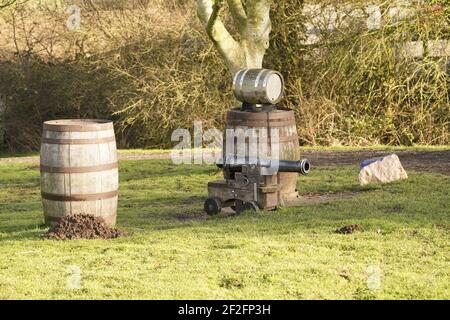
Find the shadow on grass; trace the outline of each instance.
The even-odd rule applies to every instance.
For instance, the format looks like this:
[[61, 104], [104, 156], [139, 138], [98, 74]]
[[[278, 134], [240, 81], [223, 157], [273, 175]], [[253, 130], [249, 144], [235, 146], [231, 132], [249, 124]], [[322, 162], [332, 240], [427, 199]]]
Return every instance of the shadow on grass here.
[[145, 180], [149, 178], [180, 177], [192, 176], [204, 174], [213, 175], [220, 171], [215, 166], [209, 165], [178, 165], [174, 164], [169, 160], [126, 160], [126, 166], [120, 166], [119, 171], [121, 182]]
[[[274, 235], [280, 235], [292, 232], [326, 230], [330, 232], [338, 226], [354, 223], [371, 228], [382, 224], [387, 228], [400, 229], [404, 227], [437, 224], [448, 225], [448, 211], [450, 178], [443, 178], [436, 175], [412, 174], [407, 181], [381, 186], [360, 187], [354, 180], [354, 169], [348, 168], [318, 171], [306, 177], [300, 177], [298, 185], [301, 194], [325, 195], [330, 194], [337, 196], [330, 201], [315, 203], [307, 203], [270, 212], [264, 211], [255, 214], [247, 213], [238, 215], [222, 214], [212, 217], [205, 216], [203, 212], [207, 181], [212, 180], [203, 175], [217, 172], [213, 166], [172, 166], [167, 160], [127, 161], [123, 167], [127, 172], [121, 172], [123, 181], [119, 201], [118, 219], [119, 227], [141, 229], [145, 232], [194, 228], [215, 233], [239, 234], [243, 230], [252, 233]], [[1, 240], [10, 240], [39, 239], [42, 233], [38, 227], [44, 219], [36, 213], [42, 212], [41, 205], [37, 198], [21, 193], [21, 189], [35, 179], [38, 172], [17, 183], [6, 185], [3, 191], [0, 208], [0, 226]], [[14, 176], [20, 177], [22, 173], [20, 166], [12, 169], [10, 180], [14, 181]], [[351, 194], [351, 197], [339, 198], [339, 194]], [[151, 178], [165, 178], [154, 183]], [[137, 184], [125, 183], [138, 180]], [[194, 176], [186, 180], [186, 176]]]
[[44, 219], [43, 218], [37, 219], [35, 223], [26, 223], [18, 225], [0, 226], [0, 241], [32, 240], [42, 239], [48, 227], [44, 223]]
[[[154, 206], [154, 200], [148, 201], [141, 200], [134, 203], [132, 209], [120, 205], [118, 217], [118, 226], [127, 230], [140, 229], [144, 232], [183, 230], [192, 228], [196, 232], [210, 232], [218, 234], [225, 233], [229, 236], [242, 236], [242, 232], [250, 232], [248, 236], [277, 236], [289, 234], [295, 232], [331, 233], [338, 227], [348, 224], [357, 224], [367, 231], [381, 229], [384, 233], [411, 227], [418, 227], [426, 225], [446, 225], [446, 218], [438, 213], [423, 216], [421, 211], [414, 211], [406, 202], [388, 203], [375, 203], [356, 197], [349, 199], [339, 199], [317, 204], [308, 204], [292, 207], [285, 207], [275, 211], [263, 211], [256, 213], [248, 212], [237, 214], [223, 212], [218, 215], [211, 217], [203, 213], [203, 198], [199, 196], [194, 196], [186, 200], [190, 203], [189, 207], [179, 201], [181, 197], [162, 198], [155, 202], [165, 203], [161, 206]], [[35, 217], [32, 223], [28, 220], [21, 223], [17, 221], [0, 226], [0, 241], [11, 240], [40, 240], [46, 229], [41, 226], [43, 219]]]

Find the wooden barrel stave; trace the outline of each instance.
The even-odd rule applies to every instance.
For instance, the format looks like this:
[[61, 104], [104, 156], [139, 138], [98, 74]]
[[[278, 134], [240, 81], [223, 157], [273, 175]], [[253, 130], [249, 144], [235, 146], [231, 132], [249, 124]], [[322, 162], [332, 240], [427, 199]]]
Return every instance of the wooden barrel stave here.
[[114, 225], [116, 221], [118, 180], [117, 155], [113, 128], [111, 123], [97, 123], [97, 120], [89, 120], [85, 122], [77, 120], [73, 121], [65, 120], [56, 125], [53, 121], [44, 123], [43, 141], [41, 148], [41, 186], [45, 220], [49, 224], [56, 222], [64, 215], [80, 213], [84, 213], [102, 217], [108, 225]]

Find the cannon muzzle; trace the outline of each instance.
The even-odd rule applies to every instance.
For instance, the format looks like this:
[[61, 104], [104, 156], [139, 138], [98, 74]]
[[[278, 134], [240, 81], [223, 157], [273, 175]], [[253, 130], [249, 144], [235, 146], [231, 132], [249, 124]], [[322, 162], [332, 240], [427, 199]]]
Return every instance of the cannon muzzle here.
[[299, 173], [303, 175], [307, 175], [309, 173], [310, 169], [310, 163], [308, 159], [303, 159], [298, 161], [280, 160], [279, 163], [279, 167], [278, 171], [281, 172], [295, 172]]
[[[273, 163], [273, 160], [267, 159], [258, 159], [254, 161], [246, 160], [241, 160], [241, 161], [234, 159], [234, 161], [228, 161], [224, 163], [218, 163], [217, 166], [226, 170], [235, 171], [242, 171], [242, 167], [245, 165], [253, 165], [268, 168], [277, 163]], [[288, 172], [299, 173], [303, 175], [307, 175], [310, 170], [310, 163], [308, 159], [303, 159], [298, 161], [284, 160], [278, 160], [278, 172]]]

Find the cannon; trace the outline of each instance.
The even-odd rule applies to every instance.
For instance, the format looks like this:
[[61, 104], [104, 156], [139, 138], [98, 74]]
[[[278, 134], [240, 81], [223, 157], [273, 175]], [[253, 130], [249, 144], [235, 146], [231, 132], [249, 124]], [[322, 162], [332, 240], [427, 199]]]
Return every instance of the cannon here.
[[276, 174], [278, 172], [293, 172], [307, 175], [310, 170], [310, 164], [307, 158], [298, 161], [259, 159], [253, 161], [246, 159], [239, 160], [219, 163], [216, 165], [223, 170], [226, 180], [210, 182], [208, 184], [208, 191], [209, 197], [204, 204], [204, 209], [207, 214], [212, 215], [218, 214], [222, 209], [228, 207], [239, 213], [246, 210], [257, 211], [260, 209], [265, 209], [272, 210], [284, 204], [280, 191], [281, 187]]
[[310, 169], [310, 165], [307, 159], [300, 160], [297, 130], [294, 111], [276, 105], [283, 98], [284, 88], [284, 78], [279, 71], [264, 69], [250, 69], [246, 68], [236, 72], [233, 77], [233, 90], [236, 100], [240, 101], [241, 105], [227, 112], [222, 158], [226, 159], [216, 165], [223, 170], [224, 180], [208, 182], [208, 197], [204, 204], [204, 210], [211, 215], [219, 213], [222, 208], [231, 208], [238, 213], [247, 210], [256, 211], [260, 209], [272, 210], [284, 205], [289, 205], [300, 198], [296, 189], [298, 174], [306, 175]]

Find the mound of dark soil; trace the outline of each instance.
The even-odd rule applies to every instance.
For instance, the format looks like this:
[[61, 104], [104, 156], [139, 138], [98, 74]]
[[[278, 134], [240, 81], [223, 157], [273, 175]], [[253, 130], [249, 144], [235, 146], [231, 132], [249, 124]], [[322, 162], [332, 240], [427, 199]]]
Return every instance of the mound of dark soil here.
[[86, 214], [77, 214], [73, 215], [64, 216], [55, 226], [51, 227], [44, 238], [64, 240], [71, 239], [95, 239], [100, 238], [105, 239], [116, 238], [124, 234], [122, 231], [118, 229], [106, 226], [104, 222], [101, 218]]
[[344, 234], [350, 234], [356, 231], [359, 231], [363, 229], [359, 226], [360, 225], [354, 224], [352, 225], [348, 225], [343, 227], [336, 230], [335, 229], [335, 233]]

